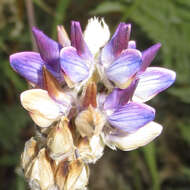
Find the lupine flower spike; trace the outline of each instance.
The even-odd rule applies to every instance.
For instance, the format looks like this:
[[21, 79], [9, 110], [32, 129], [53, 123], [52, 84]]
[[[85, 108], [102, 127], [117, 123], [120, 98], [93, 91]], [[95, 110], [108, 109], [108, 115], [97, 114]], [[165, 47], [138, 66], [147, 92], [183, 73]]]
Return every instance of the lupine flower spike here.
[[22, 106], [26, 109], [33, 120], [39, 129], [37, 135], [26, 142], [24, 150], [21, 157], [21, 165], [24, 174], [29, 183], [31, 190], [86, 190], [89, 179], [89, 164], [94, 163], [102, 157], [104, 152], [104, 147], [107, 146], [114, 150], [119, 149], [124, 151], [128, 151], [136, 149], [147, 144], [160, 135], [163, 127], [154, 121], [156, 110], [144, 103], [172, 85], [175, 80], [175, 72], [171, 70], [159, 67], [151, 67], [150, 65], [161, 46], [160, 42], [156, 44], [144, 51], [137, 50], [135, 41], [130, 40], [131, 28], [131, 24], [120, 23], [110, 40], [110, 31], [104, 19], [91, 18], [88, 23], [83, 35], [79, 21], [72, 21], [71, 26], [71, 34], [69, 38], [63, 26], [57, 26], [58, 42], [51, 39], [38, 29], [34, 27], [33, 32], [40, 53], [34, 52], [24, 52], [16, 53], [10, 56], [10, 63], [12, 68], [29, 82], [34, 88], [22, 92], [20, 98]]

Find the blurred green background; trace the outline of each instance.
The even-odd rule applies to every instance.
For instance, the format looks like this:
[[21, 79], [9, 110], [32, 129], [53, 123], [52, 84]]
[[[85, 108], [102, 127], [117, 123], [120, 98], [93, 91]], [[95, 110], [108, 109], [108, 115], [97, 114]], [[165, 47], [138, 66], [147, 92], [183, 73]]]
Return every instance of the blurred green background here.
[[[162, 46], [161, 50], [153, 62], [153, 65], [159, 65], [176, 71], [177, 75], [177, 80], [174, 86], [159, 95], [148, 103], [157, 109], [156, 121], [162, 124], [164, 128], [162, 135], [152, 143], [145, 147], [131, 152], [113, 151], [106, 149], [103, 158], [96, 165], [92, 165], [90, 180], [89, 189], [94, 190], [104, 189], [115, 190], [160, 190], [186, 190], [190, 189], [190, 0], [184, 0], [111, 0], [79, 0], [0, 0], [0, 107], [0, 190], [24, 190], [28, 188], [20, 172], [19, 167], [20, 155], [24, 146], [24, 142], [30, 138], [34, 133], [34, 129], [33, 124], [26, 111], [20, 106], [19, 95], [23, 90], [27, 89], [27, 85], [25, 81], [12, 71], [9, 65], [9, 55], [16, 52], [31, 50], [36, 48], [32, 44], [30, 29], [29, 25], [33, 22], [48, 35], [56, 39], [56, 24], [64, 24], [68, 32], [70, 29], [70, 20], [79, 20], [84, 30], [88, 19], [94, 15], [104, 17], [110, 28], [113, 33], [118, 23], [122, 21], [132, 23], [132, 39], [136, 39], [138, 49], [143, 50], [157, 42], [161, 42]], [[31, 5], [33, 5], [33, 9], [34, 16], [32, 16]]]

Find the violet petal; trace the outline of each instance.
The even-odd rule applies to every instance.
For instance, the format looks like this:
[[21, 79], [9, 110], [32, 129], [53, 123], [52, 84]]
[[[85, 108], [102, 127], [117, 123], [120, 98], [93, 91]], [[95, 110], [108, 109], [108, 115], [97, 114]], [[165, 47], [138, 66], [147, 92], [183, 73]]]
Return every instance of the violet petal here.
[[72, 21], [71, 26], [71, 45], [76, 48], [78, 55], [82, 56], [85, 59], [89, 59], [93, 56], [92, 55], [85, 41], [84, 42], [83, 34], [81, 28], [80, 23], [76, 21]]
[[10, 63], [12, 68], [23, 77], [27, 80], [41, 87], [42, 87], [42, 67], [44, 63], [39, 53], [33, 52], [19, 52], [21, 53], [16, 53], [11, 55], [10, 58]]
[[107, 65], [112, 63], [117, 56], [119, 56], [122, 51], [128, 47], [128, 43], [130, 36], [131, 30], [131, 26], [130, 24], [120, 23], [111, 39], [105, 46], [102, 50], [101, 58], [102, 64], [106, 64]]
[[128, 49], [124, 51], [123, 51], [121, 55], [109, 66], [106, 70], [107, 77], [117, 85], [118, 85], [119, 88], [122, 88], [119, 86], [121, 86], [128, 82], [128, 80], [136, 74], [140, 69], [140, 68], [142, 61], [141, 55], [140, 51], [139, 51], [135, 49]]
[[151, 63], [155, 57], [157, 53], [161, 46], [161, 45], [162, 44], [158, 43], [152, 46], [146, 50], [142, 52], [142, 58], [143, 62], [141, 68], [142, 71], [145, 71], [146, 69]]
[[148, 67], [145, 72], [142, 72], [142, 73], [138, 75], [139, 81], [139, 82], [136, 89], [134, 94], [134, 98], [136, 97], [142, 101], [143, 102], [147, 101], [154, 97], [157, 94], [166, 89], [174, 83], [176, 77], [176, 73], [173, 71], [168, 69], [157, 67]]
[[89, 73], [89, 71], [88, 67], [86, 63], [86, 60], [82, 59], [77, 53], [77, 51], [75, 48], [71, 47], [66, 47], [61, 50], [60, 57], [61, 67], [62, 69], [69, 78], [74, 82], [79, 82], [87, 78]]
[[37, 45], [39, 49], [40, 54], [45, 63], [48, 67], [51, 67], [51, 71], [52, 70], [56, 72], [60, 72], [59, 51], [60, 52], [61, 47], [58, 43], [47, 36], [40, 30], [35, 27], [33, 27], [32, 31], [36, 40]]
[[115, 109], [120, 106], [123, 106], [128, 103], [129, 100], [131, 100], [136, 87], [138, 82], [137, 80], [134, 80], [128, 88], [124, 89], [115, 88], [112, 92], [112, 93], [107, 96], [105, 101], [104, 104], [104, 108], [105, 110], [110, 109]]
[[151, 107], [144, 104], [141, 104], [132, 102], [127, 104], [126, 105], [119, 108], [113, 113], [109, 116], [108, 115], [108, 120], [111, 125], [116, 128], [125, 132], [131, 133], [142, 127], [146, 124], [154, 119], [155, 115], [155, 110]]

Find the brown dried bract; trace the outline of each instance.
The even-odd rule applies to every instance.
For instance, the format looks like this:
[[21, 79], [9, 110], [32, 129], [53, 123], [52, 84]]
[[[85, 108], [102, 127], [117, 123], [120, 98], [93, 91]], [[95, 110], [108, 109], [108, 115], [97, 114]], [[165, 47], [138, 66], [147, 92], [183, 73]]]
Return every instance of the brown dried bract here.
[[97, 87], [95, 82], [89, 82], [89, 84], [87, 86], [83, 102], [83, 107], [86, 108], [90, 105], [94, 107], [95, 109], [97, 106], [96, 98], [97, 92]]

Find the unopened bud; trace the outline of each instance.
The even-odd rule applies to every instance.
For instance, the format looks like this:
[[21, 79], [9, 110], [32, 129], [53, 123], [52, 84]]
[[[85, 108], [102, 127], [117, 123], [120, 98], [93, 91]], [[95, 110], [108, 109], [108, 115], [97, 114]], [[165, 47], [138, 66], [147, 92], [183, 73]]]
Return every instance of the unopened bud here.
[[70, 46], [71, 45], [67, 32], [65, 30], [64, 26], [60, 25], [58, 25], [57, 28], [57, 32], [58, 42], [64, 47]]
[[25, 143], [24, 151], [23, 152], [21, 156], [21, 165], [24, 170], [25, 172], [30, 162], [33, 160], [37, 153], [38, 149], [36, 140], [33, 137]]
[[62, 160], [71, 155], [73, 154], [74, 148], [73, 140], [71, 132], [68, 126], [68, 121], [64, 120], [65, 121], [61, 121], [56, 125], [58, 126], [53, 127], [50, 132], [47, 139], [47, 144], [48, 150], [52, 159], [58, 160]]
[[71, 162], [70, 162], [69, 166], [69, 170], [66, 181], [64, 186], [64, 190], [74, 190], [85, 189], [86, 185], [88, 184], [89, 176], [89, 170], [88, 165], [84, 164], [81, 160], [75, 160]]
[[55, 174], [55, 182], [57, 186], [58, 186], [60, 190], [63, 190], [64, 188], [64, 187], [68, 173], [69, 173], [69, 161], [65, 160], [63, 161], [61, 161], [58, 166]]
[[25, 176], [29, 181], [30, 188], [33, 190], [47, 190], [52, 189], [55, 187], [54, 182], [54, 178], [53, 171], [51, 165], [51, 160], [49, 159], [45, 148], [44, 148], [40, 150], [37, 156], [29, 165], [25, 174]]
[[60, 190], [82, 190], [86, 189], [86, 185], [88, 184], [89, 174], [89, 167], [80, 160], [77, 159], [70, 162], [67, 160], [61, 161], [58, 166], [55, 175], [55, 181], [56, 185], [59, 189]]
[[105, 123], [105, 118], [103, 114], [97, 109], [95, 109], [90, 105], [87, 110], [85, 110], [80, 113], [79, 114], [76, 119], [75, 122], [77, 129], [82, 137], [88, 136], [89, 137], [93, 136], [94, 135], [99, 135], [102, 130], [103, 127]]
[[104, 144], [100, 136], [101, 135], [97, 136], [94, 135], [94, 136], [88, 138], [88, 137], [81, 138], [77, 147], [79, 152], [80, 157], [84, 162], [89, 163], [94, 163], [99, 159], [100, 159], [103, 154], [104, 146]]
[[[95, 17], [90, 19], [89, 18], [88, 24], [85, 30], [84, 34], [84, 38], [89, 48], [93, 55], [95, 55], [100, 49], [100, 48], [104, 46], [109, 39], [110, 35], [110, 32], [108, 26], [105, 22], [104, 19], [100, 19]], [[96, 35], [97, 34], [99, 35]]]

